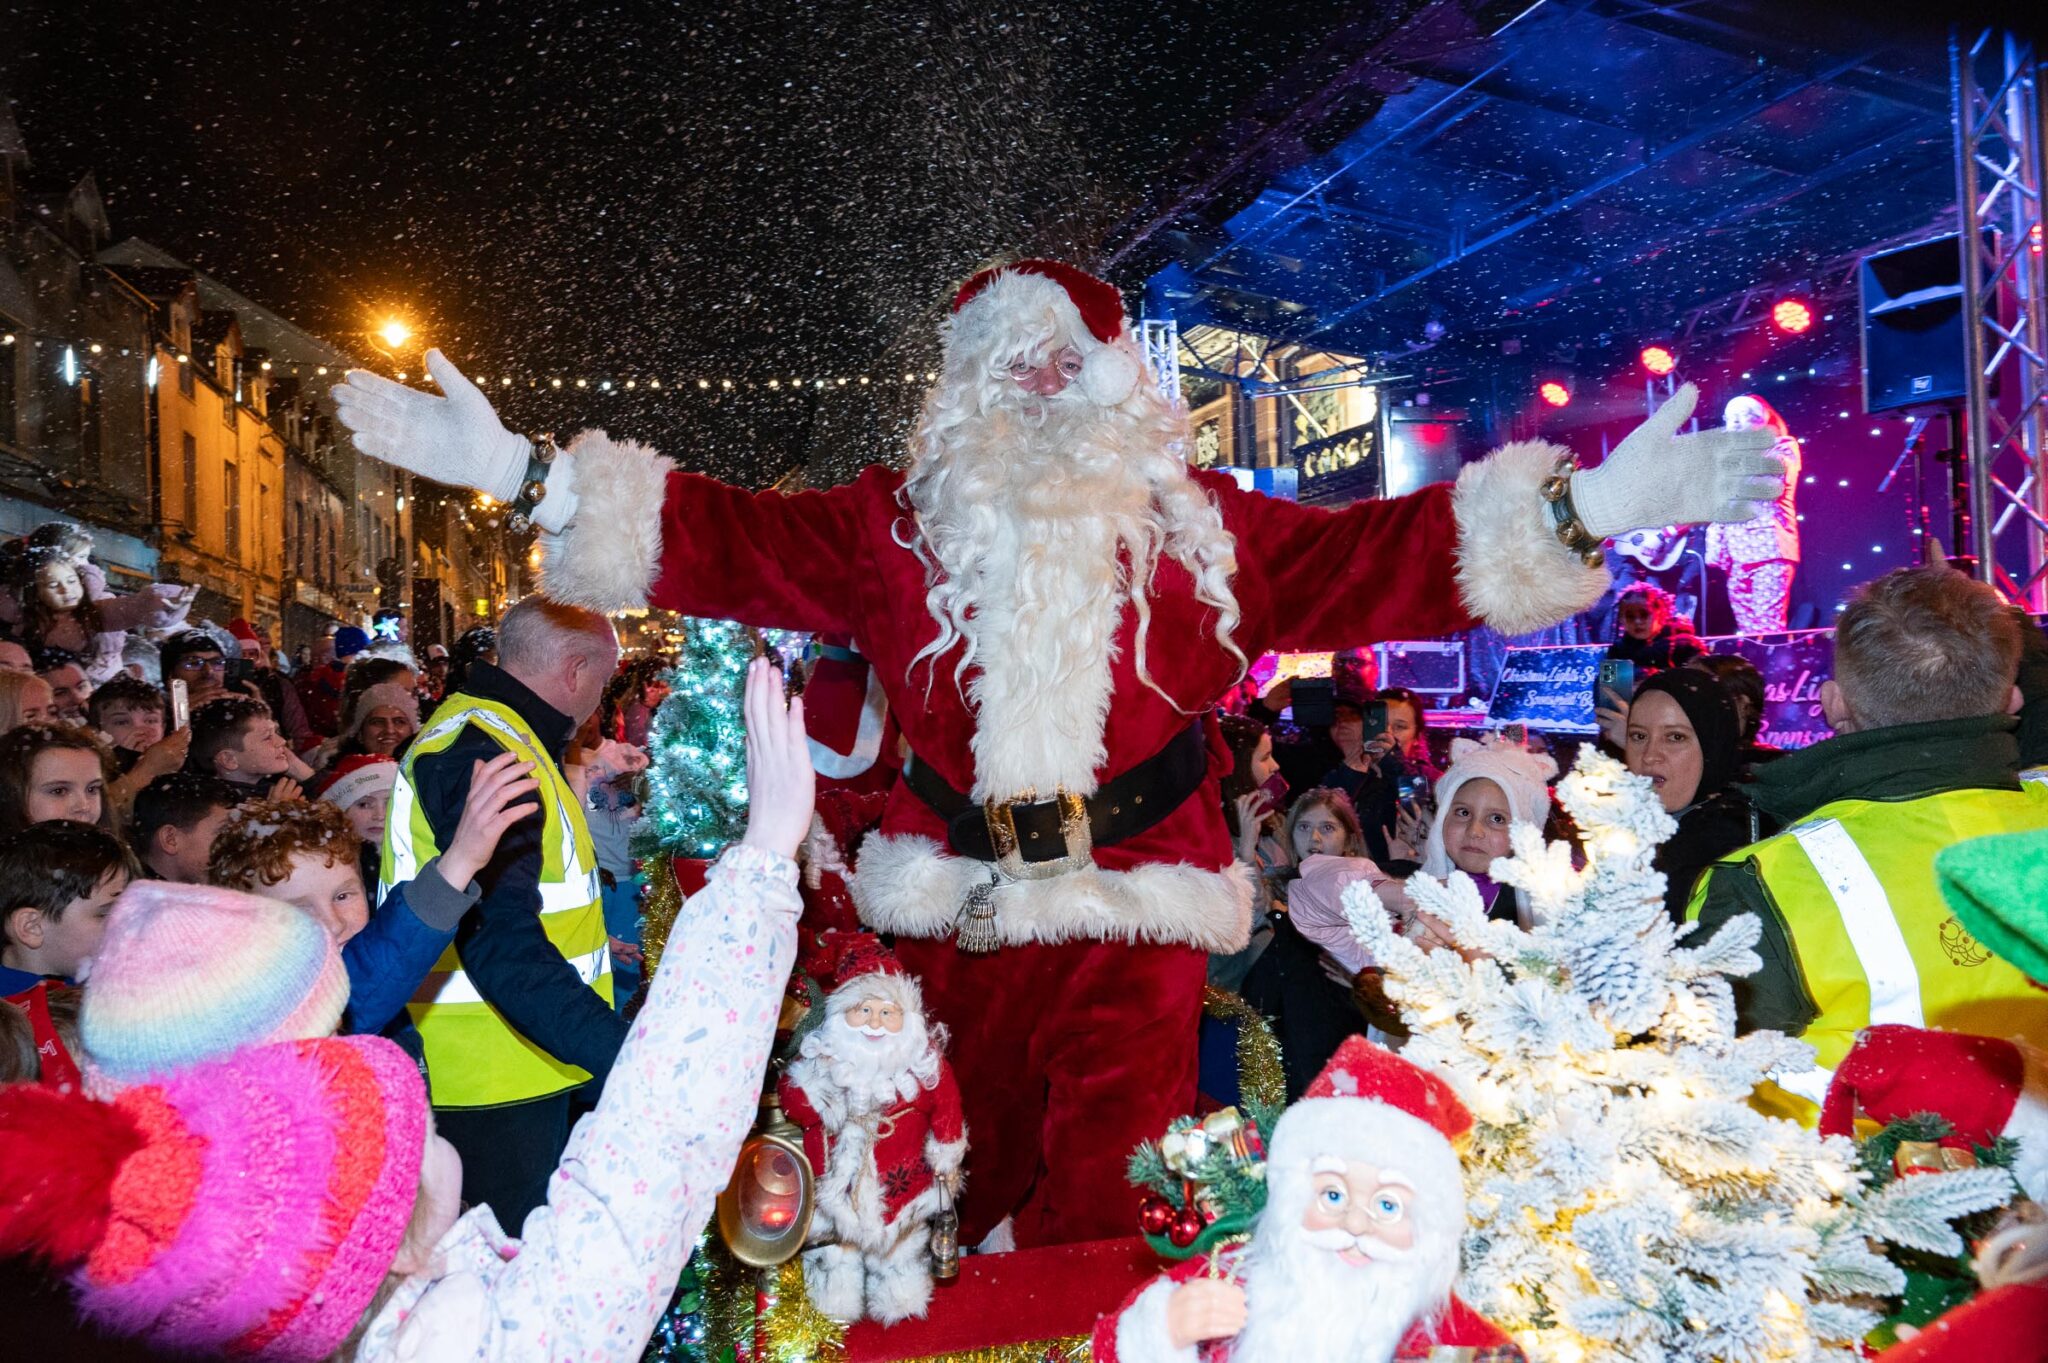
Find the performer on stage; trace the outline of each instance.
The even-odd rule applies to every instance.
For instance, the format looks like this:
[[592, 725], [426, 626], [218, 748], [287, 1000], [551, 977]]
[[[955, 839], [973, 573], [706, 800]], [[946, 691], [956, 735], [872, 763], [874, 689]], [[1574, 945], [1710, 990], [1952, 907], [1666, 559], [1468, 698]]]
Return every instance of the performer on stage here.
[[1762, 514], [1739, 524], [1713, 524], [1707, 530], [1708, 566], [1726, 571], [1728, 596], [1738, 633], [1755, 634], [1786, 630], [1790, 591], [1800, 558], [1799, 524], [1794, 506], [1802, 460], [1799, 442], [1793, 438], [1783, 417], [1760, 396], [1745, 393], [1726, 403], [1723, 423], [1728, 430], [1764, 430], [1776, 438], [1771, 450], [1786, 464], [1787, 474], [1781, 496]]
[[1025, 1246], [1123, 1235], [1129, 1220], [1126, 1156], [1194, 1102], [1198, 1023], [1207, 956], [1245, 944], [1253, 884], [1233, 856], [1218, 793], [1225, 748], [1203, 715], [1264, 651], [1317, 651], [1460, 631], [1483, 620], [1517, 634], [1583, 610], [1605, 587], [1600, 540], [1638, 526], [1748, 518], [1782, 493], [1783, 467], [1759, 431], [1678, 432], [1697, 400], [1689, 386], [1594, 469], [1577, 470], [1564, 448], [1519, 442], [1464, 470], [1456, 483], [1337, 509], [1300, 507], [1186, 466], [1187, 414], [1152, 382], [1115, 287], [1062, 263], [1025, 261], [977, 274], [954, 296], [939, 378], [912, 439], [907, 470], [871, 466], [849, 484], [792, 494], [745, 491], [681, 469], [649, 448], [589, 430], [561, 452], [505, 429], [484, 396], [435, 351], [427, 359], [441, 398], [356, 370], [335, 394], [360, 449], [441, 482], [484, 489], [546, 530], [545, 591], [558, 599], [611, 610], [642, 604], [758, 625], [851, 634], [872, 666], [912, 756], [855, 862], [852, 893], [867, 923], [894, 936], [902, 964], [921, 979], [931, 1018], [950, 1027], [971, 1149], [961, 1239], [972, 1244], [1007, 1218]]

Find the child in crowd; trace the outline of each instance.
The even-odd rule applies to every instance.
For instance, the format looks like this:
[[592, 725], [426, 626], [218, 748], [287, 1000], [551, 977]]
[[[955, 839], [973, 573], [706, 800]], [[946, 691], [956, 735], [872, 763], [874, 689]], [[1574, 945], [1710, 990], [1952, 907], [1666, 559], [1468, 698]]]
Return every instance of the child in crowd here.
[[[1528, 907], [1514, 890], [1498, 885], [1489, 878], [1492, 862], [1510, 854], [1509, 830], [1514, 823], [1527, 823], [1542, 831], [1553, 809], [1549, 784], [1559, 773], [1554, 759], [1510, 740], [1490, 736], [1485, 741], [1454, 740], [1451, 749], [1452, 762], [1437, 786], [1437, 811], [1422, 856], [1423, 873], [1446, 879], [1454, 869], [1472, 877], [1491, 918], [1515, 920], [1524, 930], [1534, 925]], [[1415, 910], [1397, 883], [1381, 886], [1381, 897], [1402, 920], [1407, 935], [1432, 946], [1449, 945], [1441, 925]]]
[[[580, 1125], [521, 1241], [507, 1238], [487, 1206], [459, 1213], [460, 1159], [434, 1134], [424, 1085], [399, 1052], [378, 1037], [307, 1040], [247, 1048], [99, 1102], [24, 1084], [0, 1090], [0, 1246], [44, 1261], [70, 1279], [81, 1314], [101, 1326], [182, 1353], [289, 1360], [528, 1359], [638, 1360], [751, 1126], [797, 935], [796, 850], [810, 824], [813, 780], [800, 700], [783, 709], [779, 675], [758, 661], [747, 678], [749, 828], [679, 913], [670, 954], [589, 1118]], [[204, 893], [147, 886], [156, 895]]]
[[24, 725], [0, 737], [0, 835], [13, 833], [42, 821], [65, 820], [96, 825], [109, 834], [113, 831], [105, 790], [112, 778], [113, 759], [104, 742], [86, 728], [57, 723]]
[[208, 860], [214, 840], [230, 812], [242, 801], [239, 790], [216, 777], [181, 770], [155, 779], [137, 793], [130, 825], [130, 844], [137, 853], [144, 877], [189, 884], [206, 884]]
[[1605, 657], [1634, 663], [1642, 672], [1659, 671], [1682, 665], [1705, 652], [1690, 620], [1676, 613], [1673, 596], [1652, 583], [1637, 583], [1623, 590], [1616, 604], [1616, 635]]
[[100, 947], [111, 905], [138, 872], [133, 858], [123, 846], [99, 829], [80, 823], [46, 821], [0, 839], [0, 987], [0, 997], [19, 994], [44, 979], [75, 980]]
[[96, 689], [87, 704], [91, 726], [105, 736], [113, 748], [119, 770], [125, 774], [144, 753], [163, 739], [167, 731], [168, 704], [164, 694], [159, 688], [121, 673]]
[[289, 774], [293, 764], [290, 747], [266, 705], [252, 698], [222, 697], [198, 707], [192, 714], [188, 769], [217, 777], [237, 787], [245, 799], [266, 798], [274, 800], [298, 798], [302, 788]]
[[371, 892], [358, 867], [361, 841], [340, 809], [324, 801], [256, 801], [233, 811], [213, 844], [208, 879], [214, 885], [264, 895], [295, 906], [326, 928], [342, 947], [351, 990], [344, 1032], [377, 1033], [404, 1014], [404, 1007], [452, 940], [462, 918], [479, 896], [474, 879], [495, 851], [503, 831], [539, 807], [530, 766], [509, 752], [479, 766], [458, 829], [447, 850], [411, 880], [394, 886], [371, 915]]
[[344, 758], [325, 776], [317, 797], [341, 810], [360, 841], [359, 866], [364, 884], [373, 887], [379, 879], [388, 812], [400, 764], [392, 758], [363, 754]]

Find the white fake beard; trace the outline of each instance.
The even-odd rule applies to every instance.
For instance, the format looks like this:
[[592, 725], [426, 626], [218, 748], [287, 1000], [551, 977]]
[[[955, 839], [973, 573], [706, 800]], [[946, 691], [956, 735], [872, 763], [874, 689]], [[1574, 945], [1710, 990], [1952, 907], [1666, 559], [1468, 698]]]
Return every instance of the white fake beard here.
[[[1344, 1264], [1335, 1249], [1317, 1244], [1295, 1217], [1282, 1224], [1265, 1217], [1244, 1262], [1249, 1318], [1230, 1350], [1231, 1363], [1289, 1363], [1311, 1359], [1337, 1363], [1388, 1363], [1412, 1326], [1441, 1306], [1441, 1255], [1421, 1239], [1402, 1258], [1377, 1257], [1399, 1253], [1373, 1241], [1365, 1247], [1376, 1259], [1370, 1266]], [[1315, 1237], [1350, 1242], [1342, 1232], [1318, 1232]]]
[[801, 1043], [799, 1069], [792, 1074], [821, 1112], [836, 1108], [849, 1115], [870, 1113], [913, 1098], [936, 1080], [940, 1058], [921, 1015], [907, 1015], [899, 1032], [872, 1039], [850, 1024], [842, 1012], [830, 1018]]

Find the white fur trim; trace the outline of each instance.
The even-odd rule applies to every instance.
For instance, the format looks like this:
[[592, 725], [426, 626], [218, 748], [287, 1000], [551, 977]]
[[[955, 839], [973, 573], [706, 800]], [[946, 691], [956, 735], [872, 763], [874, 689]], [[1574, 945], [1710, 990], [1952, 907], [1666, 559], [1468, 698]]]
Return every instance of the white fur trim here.
[[921, 1219], [894, 1247], [881, 1254], [868, 1256], [864, 1262], [867, 1273], [865, 1296], [869, 1315], [880, 1324], [890, 1325], [905, 1319], [925, 1316], [933, 1289], [930, 1264], [928, 1260], [929, 1231]]
[[959, 1141], [943, 1142], [933, 1138], [928, 1138], [925, 1149], [925, 1157], [935, 1174], [942, 1175], [956, 1171], [961, 1167], [967, 1147], [967, 1142], [964, 1135]]
[[2024, 1042], [2016, 1041], [2023, 1059], [2023, 1085], [2001, 1134], [2018, 1142], [2019, 1147], [2012, 1168], [2014, 1177], [2028, 1197], [2037, 1202], [2048, 1200], [2048, 1057]]
[[1127, 399], [1137, 384], [1140, 368], [1139, 362], [1118, 344], [1109, 344], [1096, 349], [1084, 359], [1079, 382], [1091, 401], [1105, 408], [1117, 407]]
[[[996, 928], [1004, 946], [1082, 940], [1186, 944], [1225, 954], [1242, 949], [1248, 939], [1254, 891], [1249, 870], [1239, 862], [1215, 872], [1184, 864], [1156, 863], [1121, 873], [1089, 868], [1046, 879], [999, 884], [995, 892]], [[950, 937], [968, 891], [988, 875], [986, 864], [949, 854], [928, 837], [872, 835], [863, 843], [855, 876], [848, 886], [864, 921], [878, 930], [916, 938]]]
[[1589, 567], [1555, 538], [1539, 488], [1569, 452], [1544, 441], [1513, 442], [1460, 472], [1452, 498], [1458, 533], [1456, 577], [1465, 606], [1502, 634], [1516, 635], [1554, 624], [1596, 603], [1610, 581], [1604, 566]]
[[817, 774], [831, 779], [848, 780], [865, 773], [879, 756], [888, 710], [886, 693], [876, 669], [870, 664], [855, 734], [849, 751], [842, 754], [815, 737], [807, 736], [813, 767]]
[[635, 441], [612, 441], [602, 430], [581, 433], [560, 457], [568, 461], [577, 500], [576, 512], [543, 565], [543, 592], [553, 600], [606, 613], [644, 606], [659, 571], [662, 545], [661, 519], [672, 461]]
[[1166, 1315], [1168, 1301], [1179, 1285], [1162, 1276], [1146, 1287], [1116, 1321], [1115, 1348], [1117, 1363], [1195, 1363], [1198, 1354], [1195, 1346], [1177, 1348], [1172, 1345]]
[[816, 1309], [835, 1320], [849, 1322], [860, 1318], [863, 1306], [865, 1270], [859, 1251], [842, 1245], [828, 1245], [803, 1253], [802, 1264], [807, 1295]]

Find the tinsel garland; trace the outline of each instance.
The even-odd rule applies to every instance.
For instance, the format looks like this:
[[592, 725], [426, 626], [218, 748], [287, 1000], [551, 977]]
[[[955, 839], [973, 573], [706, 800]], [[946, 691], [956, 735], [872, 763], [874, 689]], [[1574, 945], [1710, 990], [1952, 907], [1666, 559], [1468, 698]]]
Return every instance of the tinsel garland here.
[[671, 857], [665, 853], [646, 860], [643, 870], [647, 885], [642, 924], [643, 978], [651, 982], [658, 968], [672, 928], [682, 906], [683, 898]]
[[1277, 1109], [1286, 1104], [1285, 1080], [1280, 1047], [1267, 1020], [1236, 994], [1214, 985], [1205, 985], [1203, 1001], [1205, 1014], [1214, 1019], [1236, 1022], [1238, 1030], [1236, 1043], [1240, 1092], [1250, 1102]]

